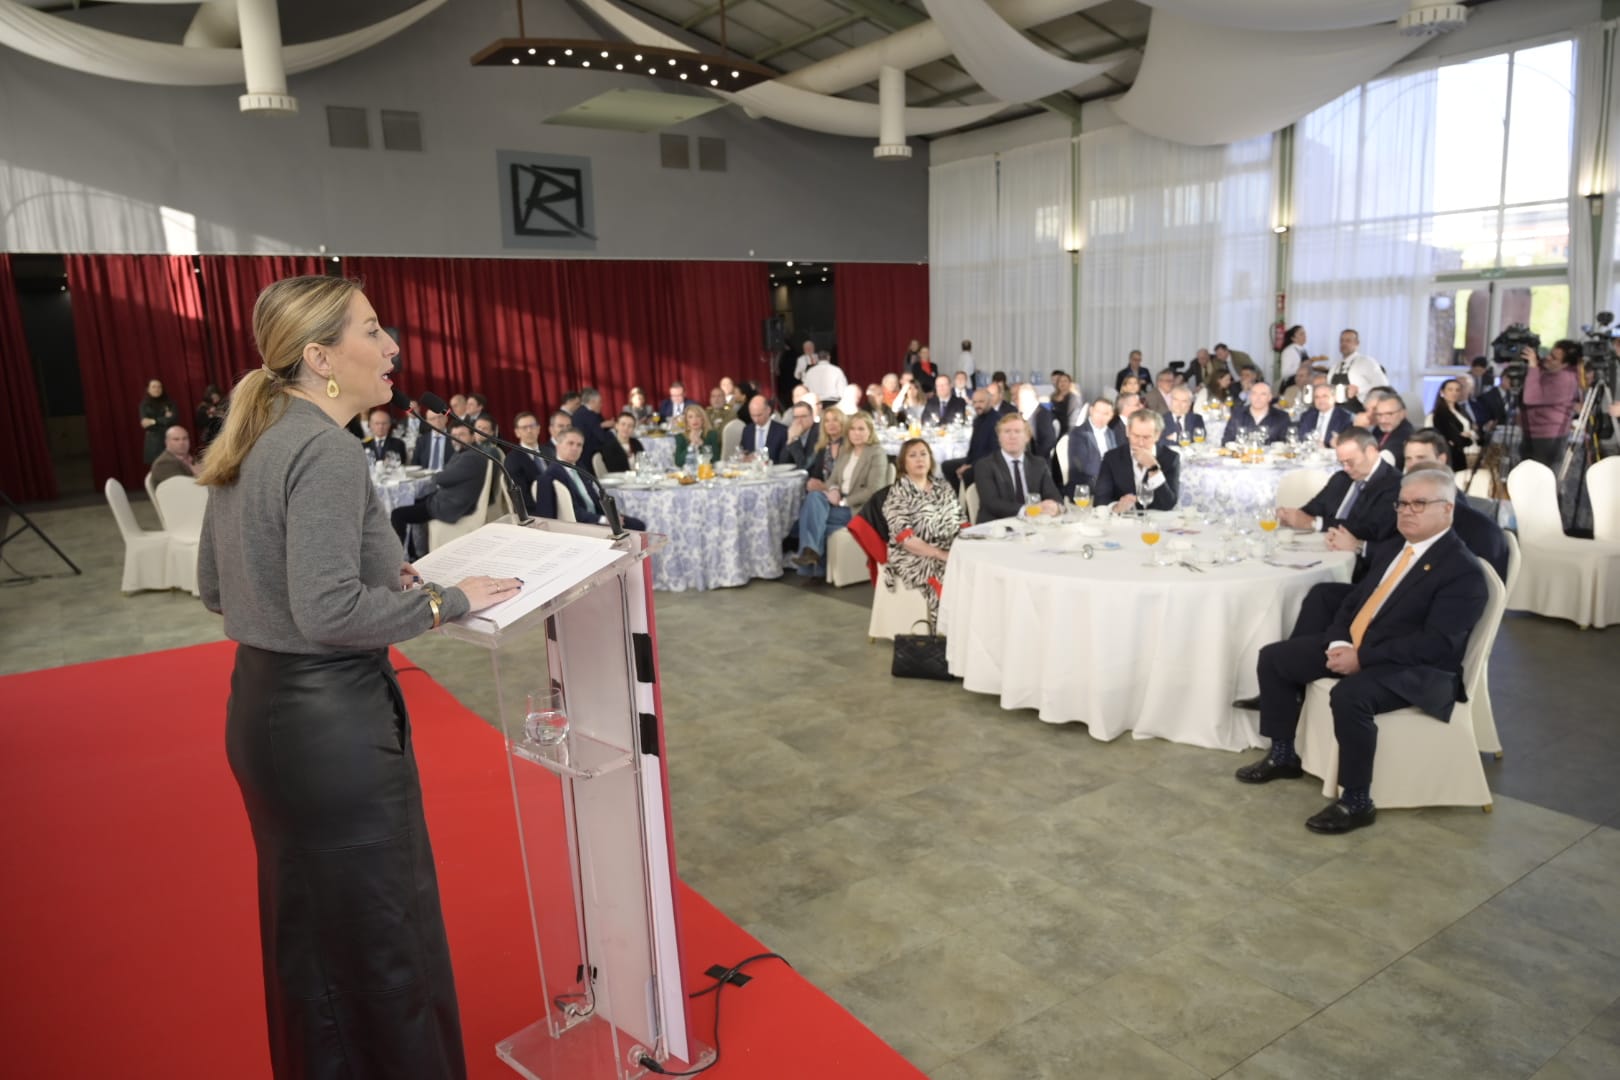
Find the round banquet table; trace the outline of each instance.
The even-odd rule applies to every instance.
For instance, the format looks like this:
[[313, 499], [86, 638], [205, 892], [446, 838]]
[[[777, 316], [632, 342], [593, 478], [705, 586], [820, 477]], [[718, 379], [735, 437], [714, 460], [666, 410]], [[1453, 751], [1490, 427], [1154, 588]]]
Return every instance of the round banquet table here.
[[643, 434], [638, 437], [643, 446], [642, 457], [657, 464], [660, 469], [666, 472], [674, 470], [675, 438], [669, 435], [653, 436]]
[[1336, 459], [1316, 454], [1301, 460], [1275, 460], [1260, 464], [1245, 464], [1233, 458], [1217, 457], [1206, 452], [1193, 456], [1184, 456], [1181, 464], [1179, 502], [1203, 507], [1223, 501], [1250, 508], [1275, 504], [1279, 487], [1285, 474], [1300, 468], [1310, 468], [1330, 473], [1338, 468]]
[[[932, 449], [937, 464], [949, 460], [965, 458], [971, 441], [971, 427], [952, 424], [942, 429], [937, 427], [925, 428], [921, 436]], [[891, 428], [880, 433], [879, 440], [881, 447], [888, 456], [895, 457], [909, 437], [904, 430]], [[944, 429], [944, 436], [938, 433]]]
[[777, 473], [768, 479], [717, 480], [683, 486], [665, 479], [652, 488], [631, 479], [607, 485], [622, 513], [642, 518], [650, 532], [666, 535], [670, 543], [653, 557], [654, 589], [678, 592], [744, 585], [753, 578], [780, 578], [783, 573], [782, 543], [798, 519], [804, 491], [805, 473], [798, 471]]
[[373, 476], [373, 487], [385, 511], [391, 514], [393, 510], [401, 506], [413, 505], [421, 495], [431, 490], [433, 483], [433, 476], [407, 477], [401, 475], [379, 482]]
[[[1003, 709], [1033, 708], [1048, 723], [1083, 722], [1095, 738], [1108, 741], [1126, 732], [1214, 749], [1239, 750], [1261, 746], [1257, 713], [1232, 708], [1233, 700], [1256, 693], [1256, 659], [1261, 646], [1287, 637], [1305, 594], [1317, 582], [1350, 580], [1353, 555], [1327, 551], [1315, 536], [1281, 547], [1271, 561], [1206, 564], [1219, 550], [1253, 546], [1248, 539], [1223, 540], [1216, 528], [1197, 521], [1195, 534], [1169, 532], [1183, 527], [1180, 514], [1159, 515], [1165, 531], [1159, 545], [1161, 558], [1194, 561], [1203, 573], [1175, 565], [1151, 567], [1134, 518], [1021, 528], [1029, 535], [1000, 539], [960, 539], [950, 548], [937, 628], [945, 635], [948, 666], [969, 691], [998, 695]], [[1084, 543], [1095, 549], [1089, 561], [1077, 550]]]

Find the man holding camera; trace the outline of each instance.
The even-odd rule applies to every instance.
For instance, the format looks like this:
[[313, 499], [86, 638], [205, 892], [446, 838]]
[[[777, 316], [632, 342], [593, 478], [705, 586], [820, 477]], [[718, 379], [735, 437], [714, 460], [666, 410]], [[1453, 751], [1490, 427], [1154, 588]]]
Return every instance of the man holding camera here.
[[1555, 469], [1569, 433], [1575, 406], [1580, 394], [1579, 378], [1571, 361], [1580, 358], [1580, 344], [1566, 340], [1561, 340], [1553, 345], [1546, 358], [1542, 359], [1534, 347], [1527, 345], [1521, 350], [1521, 357], [1527, 366], [1522, 393], [1522, 425], [1525, 457]]

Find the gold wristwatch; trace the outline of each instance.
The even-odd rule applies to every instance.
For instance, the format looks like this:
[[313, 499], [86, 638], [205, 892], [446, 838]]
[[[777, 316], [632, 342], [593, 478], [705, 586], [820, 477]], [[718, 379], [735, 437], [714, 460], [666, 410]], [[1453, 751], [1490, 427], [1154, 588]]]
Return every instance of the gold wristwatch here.
[[427, 597], [430, 605], [432, 616], [432, 628], [437, 629], [442, 623], [442, 609], [444, 601], [443, 591], [437, 584], [427, 583], [422, 586], [423, 591]]

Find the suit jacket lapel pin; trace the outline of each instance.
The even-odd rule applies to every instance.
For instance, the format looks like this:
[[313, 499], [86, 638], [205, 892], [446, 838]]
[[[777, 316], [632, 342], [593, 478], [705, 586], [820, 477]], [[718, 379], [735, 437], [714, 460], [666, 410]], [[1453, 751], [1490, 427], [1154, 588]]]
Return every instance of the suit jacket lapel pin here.
[[1431, 564], [1424, 564], [1422, 568], [1427, 573], [1431, 568]]

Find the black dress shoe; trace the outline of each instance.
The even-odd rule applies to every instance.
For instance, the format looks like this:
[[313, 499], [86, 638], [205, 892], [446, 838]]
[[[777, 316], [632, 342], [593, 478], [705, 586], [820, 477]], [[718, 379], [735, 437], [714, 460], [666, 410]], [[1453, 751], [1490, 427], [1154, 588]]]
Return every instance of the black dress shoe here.
[[1274, 762], [1269, 756], [1259, 761], [1236, 770], [1235, 775], [1240, 782], [1251, 784], [1263, 784], [1274, 780], [1299, 778], [1304, 775], [1301, 763], [1297, 760], [1291, 763]]
[[1307, 820], [1305, 824], [1309, 830], [1322, 834], [1338, 834], [1347, 833], [1373, 824], [1376, 819], [1376, 807], [1370, 806], [1361, 811], [1351, 811], [1343, 803], [1335, 802]]
[[1260, 697], [1257, 695], [1247, 698], [1237, 699], [1232, 703], [1234, 708], [1255, 711], [1260, 711], [1261, 703]]

